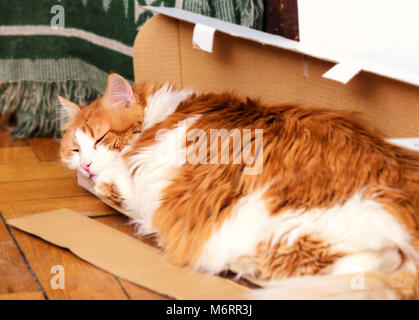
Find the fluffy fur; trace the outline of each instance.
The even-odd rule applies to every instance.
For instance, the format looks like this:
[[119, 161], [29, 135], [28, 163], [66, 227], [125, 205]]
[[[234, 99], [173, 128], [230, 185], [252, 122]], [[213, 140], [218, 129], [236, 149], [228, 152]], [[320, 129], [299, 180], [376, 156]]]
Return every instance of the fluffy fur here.
[[[418, 263], [419, 155], [386, 142], [380, 134], [358, 122], [345, 112], [304, 108], [290, 105], [266, 106], [256, 100], [244, 99], [232, 94], [197, 94], [188, 89], [178, 89], [170, 84], [143, 83], [132, 87], [120, 76], [113, 74], [109, 76], [106, 94], [86, 107], [80, 107], [60, 97], [63, 109], [67, 114], [66, 130], [61, 143], [61, 156], [64, 163], [93, 180], [97, 194], [132, 212], [141, 234], [155, 234], [161, 247], [173, 263], [190, 266], [214, 274], [230, 269], [239, 275], [273, 288], [260, 292], [259, 298], [416, 298], [416, 268]], [[351, 287], [352, 278], [366, 273], [367, 286], [362, 293]], [[214, 135], [214, 129], [224, 130], [224, 134]], [[198, 154], [200, 161], [190, 162]], [[390, 283], [391, 276], [400, 280]], [[256, 134], [263, 131], [263, 140]]]

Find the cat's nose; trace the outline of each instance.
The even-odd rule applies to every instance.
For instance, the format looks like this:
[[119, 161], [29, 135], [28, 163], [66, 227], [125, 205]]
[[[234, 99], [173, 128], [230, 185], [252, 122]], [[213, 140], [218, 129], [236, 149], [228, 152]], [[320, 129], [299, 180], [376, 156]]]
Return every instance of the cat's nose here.
[[90, 173], [90, 169], [89, 168], [92, 162], [86, 162], [88, 163], [84, 163], [83, 162], [82, 167], [86, 172]]

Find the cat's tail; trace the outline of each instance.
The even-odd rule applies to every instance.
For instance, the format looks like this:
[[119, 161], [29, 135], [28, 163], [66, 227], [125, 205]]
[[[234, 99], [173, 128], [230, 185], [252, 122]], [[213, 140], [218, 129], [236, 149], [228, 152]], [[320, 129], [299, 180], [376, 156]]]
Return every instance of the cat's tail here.
[[263, 282], [259, 283], [264, 288], [253, 290], [248, 298], [252, 299], [275, 300], [285, 299], [290, 300], [298, 299], [323, 300], [331, 299], [336, 300], [365, 300], [412, 299], [419, 299], [419, 274], [417, 275], [408, 270], [400, 270], [391, 274], [375, 273], [365, 273], [342, 275], [324, 275], [308, 276], [292, 278], [276, 281]]

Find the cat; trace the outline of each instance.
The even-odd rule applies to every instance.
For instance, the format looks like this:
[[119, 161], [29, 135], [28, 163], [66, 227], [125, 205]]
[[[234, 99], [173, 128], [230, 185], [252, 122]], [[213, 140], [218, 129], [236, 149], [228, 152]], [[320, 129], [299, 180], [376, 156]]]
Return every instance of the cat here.
[[[105, 94], [89, 105], [81, 107], [59, 96], [64, 117], [60, 153], [63, 163], [93, 181], [96, 194], [130, 212], [141, 235], [154, 234], [160, 246], [171, 262], [212, 274], [229, 270], [266, 288], [254, 291], [255, 298], [315, 298], [349, 299], [368, 298], [410, 299], [418, 297], [418, 279], [416, 271], [419, 260], [419, 154], [388, 143], [381, 134], [359, 122], [347, 112], [299, 107], [290, 105], [266, 106], [258, 100], [240, 97], [231, 93], [198, 93], [188, 88], [179, 88], [169, 83], [146, 82], [132, 86], [122, 77], [114, 73], [108, 77]], [[354, 285], [361, 278], [361, 288]]]

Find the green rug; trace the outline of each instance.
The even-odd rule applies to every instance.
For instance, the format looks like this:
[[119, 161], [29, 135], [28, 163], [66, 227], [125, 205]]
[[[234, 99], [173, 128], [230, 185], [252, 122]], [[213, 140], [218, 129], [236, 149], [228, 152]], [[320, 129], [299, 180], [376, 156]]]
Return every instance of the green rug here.
[[132, 46], [138, 30], [153, 14], [142, 9], [139, 5], [146, 5], [176, 7], [255, 28], [262, 28], [263, 7], [262, 0], [126, 0], [0, 0], [0, 114], [5, 115], [13, 125], [13, 137], [18, 138], [34, 136], [52, 136], [57, 137], [61, 135], [58, 117], [58, 103], [56, 96], [61, 95], [81, 105], [87, 104], [98, 96], [105, 88], [107, 74], [112, 70], [133, 81]]

